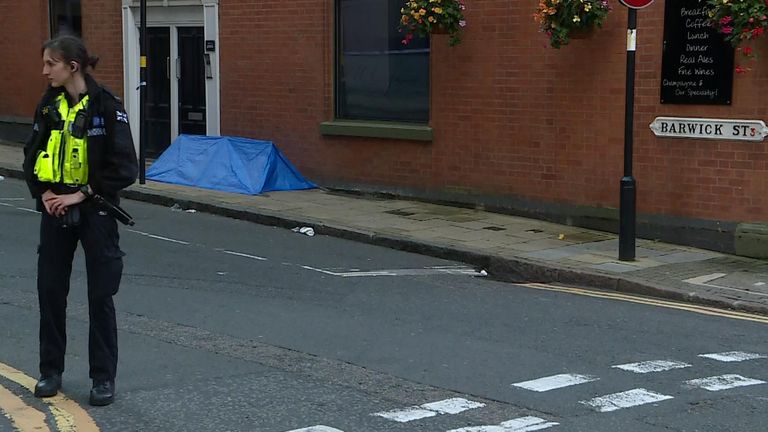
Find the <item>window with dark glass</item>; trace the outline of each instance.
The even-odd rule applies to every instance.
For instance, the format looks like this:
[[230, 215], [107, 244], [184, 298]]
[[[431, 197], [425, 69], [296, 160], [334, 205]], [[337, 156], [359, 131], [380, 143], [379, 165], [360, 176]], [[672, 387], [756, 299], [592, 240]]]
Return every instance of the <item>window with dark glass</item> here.
[[50, 0], [49, 7], [51, 36], [67, 34], [71, 34], [82, 37], [81, 0]]
[[429, 39], [416, 37], [406, 46], [402, 42], [404, 34], [397, 31], [404, 0], [337, 0], [336, 96], [336, 119], [393, 121], [427, 123], [429, 118]]

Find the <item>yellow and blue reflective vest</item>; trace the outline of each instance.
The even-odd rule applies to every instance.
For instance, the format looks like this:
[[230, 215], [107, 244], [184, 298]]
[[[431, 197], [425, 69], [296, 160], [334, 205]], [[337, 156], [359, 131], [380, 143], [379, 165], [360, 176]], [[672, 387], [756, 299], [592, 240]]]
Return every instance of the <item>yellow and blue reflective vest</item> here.
[[78, 138], [72, 135], [72, 126], [79, 112], [85, 113], [89, 99], [87, 95], [71, 109], [70, 108], [64, 93], [61, 93], [56, 100], [58, 112], [62, 121], [58, 128], [52, 126], [45, 150], [38, 154], [34, 168], [34, 173], [40, 182], [61, 183], [72, 185], [84, 185], [88, 183], [87, 137]]

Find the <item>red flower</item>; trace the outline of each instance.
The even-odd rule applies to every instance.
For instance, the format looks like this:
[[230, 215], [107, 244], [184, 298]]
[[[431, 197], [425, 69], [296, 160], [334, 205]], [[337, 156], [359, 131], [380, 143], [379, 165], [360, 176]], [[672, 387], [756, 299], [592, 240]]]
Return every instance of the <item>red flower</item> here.
[[746, 46], [742, 48], [742, 52], [744, 56], [748, 56], [748, 57], [753, 55], [753, 50], [751, 47], [747, 46]]
[[735, 72], [739, 74], [742, 74], [747, 72], [747, 69], [744, 68], [740, 66], [736, 66], [735, 68]]
[[764, 28], [762, 27], [758, 27], [752, 30], [752, 38], [756, 38], [763, 34], [764, 30]]

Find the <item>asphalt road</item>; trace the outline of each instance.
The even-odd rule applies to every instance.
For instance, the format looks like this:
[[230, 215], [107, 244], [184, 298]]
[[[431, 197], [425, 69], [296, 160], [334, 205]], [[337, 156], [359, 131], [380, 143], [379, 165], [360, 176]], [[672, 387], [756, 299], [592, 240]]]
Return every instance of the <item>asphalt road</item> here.
[[[332, 432], [425, 431], [504, 432], [536, 430], [600, 432], [716, 431], [764, 431], [768, 418], [767, 319], [745, 320], [733, 316], [675, 309], [642, 298], [590, 296], [595, 292], [505, 284], [482, 276], [458, 263], [321, 236], [311, 237], [291, 231], [127, 201], [123, 204], [138, 219], [135, 228], [121, 228], [122, 248], [128, 253], [122, 287], [116, 298], [121, 350], [115, 405], [104, 408], [88, 407], [87, 322], [84, 263], [78, 251], [69, 303], [69, 344], [63, 392], [75, 403], [37, 401], [23, 383], [37, 377], [36, 247], [39, 218], [23, 184], [8, 178], [0, 184], [0, 360], [0, 431], [24, 430], [42, 415], [48, 430]], [[75, 412], [78, 404], [84, 411], [74, 417], [80, 426], [73, 430], [60, 410]]]

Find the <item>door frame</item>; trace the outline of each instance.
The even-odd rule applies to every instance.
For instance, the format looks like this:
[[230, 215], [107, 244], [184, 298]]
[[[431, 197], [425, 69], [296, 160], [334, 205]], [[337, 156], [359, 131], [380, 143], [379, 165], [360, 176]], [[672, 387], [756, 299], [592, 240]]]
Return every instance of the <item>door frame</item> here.
[[[147, 8], [147, 27], [171, 27], [171, 78], [176, 76], [176, 59], [178, 55], [178, 35], [177, 28], [190, 26], [203, 27], [205, 40], [215, 40], [216, 50], [210, 53], [213, 78], [205, 80], [206, 107], [206, 134], [210, 136], [220, 136], [220, 91], [219, 54], [220, 50], [218, 20], [218, 8], [219, 0], [164, 0], [160, 2], [151, 2]], [[140, 12], [138, 0], [123, 0], [123, 51], [125, 108], [128, 113], [135, 146], [138, 154], [138, 146], [140, 134], [139, 115], [139, 85], [140, 81], [139, 64], [140, 51], [139, 40]], [[175, 79], [171, 86], [171, 141], [178, 137], [178, 87]]]

